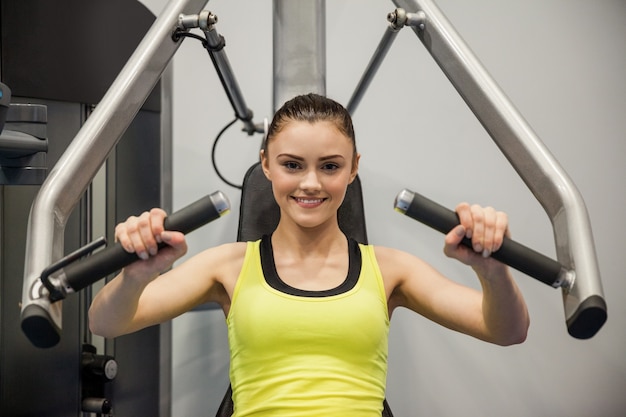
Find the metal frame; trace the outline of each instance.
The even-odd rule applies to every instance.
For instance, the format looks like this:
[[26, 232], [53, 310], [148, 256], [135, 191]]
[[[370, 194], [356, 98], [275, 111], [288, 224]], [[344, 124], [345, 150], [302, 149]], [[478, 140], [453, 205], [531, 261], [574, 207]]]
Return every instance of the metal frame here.
[[558, 261], [573, 274], [562, 288], [565, 316], [570, 332], [579, 315], [588, 307], [592, 309], [590, 314], [602, 314], [601, 310], [606, 309], [595, 248], [588, 213], [582, 197], [575, 185], [544, 144], [491, 77], [435, 3], [429, 0], [393, 0], [394, 4], [408, 13], [414, 14], [412, 29], [497, 145], [543, 207], [552, 222]]
[[158, 81], [180, 44], [172, 40], [172, 33], [181, 14], [197, 13], [206, 5], [206, 0], [172, 0], [165, 7], [92, 114], [49, 174], [33, 203], [29, 217], [21, 311], [23, 316], [25, 309], [37, 311], [40, 318], [47, 319], [56, 332], [62, 329], [62, 303], [51, 304], [39, 279], [42, 270], [63, 256], [64, 247], [63, 240], [66, 221], [85, 190], [139, 110]]
[[297, 95], [312, 92], [322, 95], [326, 94], [326, 75], [325, 0], [273, 0], [273, 107], [276, 111], [286, 101]]
[[[411, 15], [404, 22], [410, 26], [493, 139], [544, 208], [553, 224], [558, 260], [567, 269], [575, 272], [575, 276], [562, 287], [566, 320], [571, 322], [580, 312], [581, 305], [588, 302], [600, 308], [606, 308], [589, 220], [584, 201], [574, 184], [516, 109], [503, 93], [434, 3], [428, 0], [394, 0], [395, 5]], [[33, 204], [29, 218], [21, 313], [27, 308], [40, 310], [40, 316], [49, 318], [58, 331], [62, 328], [61, 302], [51, 305], [39, 280], [41, 271], [63, 255], [63, 239], [65, 223], [83, 193], [161, 76], [180, 44], [171, 38], [181, 15], [200, 12], [207, 0], [172, 0], [167, 5], [95, 110], [51, 172], [41, 188]], [[280, 106], [283, 101], [298, 93], [313, 91], [325, 94], [325, 0], [309, 0], [297, 3], [308, 13], [290, 13], [295, 3], [288, 0], [274, 0], [274, 107]], [[366, 75], [351, 100], [350, 109], [354, 108], [393, 39], [395, 29], [384, 37]], [[305, 67], [301, 66], [301, 57], [308, 59]], [[298, 15], [309, 19], [293, 19]]]

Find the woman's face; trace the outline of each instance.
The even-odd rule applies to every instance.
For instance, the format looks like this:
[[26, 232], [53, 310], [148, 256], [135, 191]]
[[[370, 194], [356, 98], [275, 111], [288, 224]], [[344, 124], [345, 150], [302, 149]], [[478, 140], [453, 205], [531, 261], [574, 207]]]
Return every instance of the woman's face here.
[[291, 121], [268, 142], [267, 150], [261, 153], [262, 165], [266, 176], [272, 183], [274, 196], [281, 209], [281, 219], [290, 219], [302, 227], [314, 227], [330, 222], [337, 222], [337, 211], [344, 198], [348, 184], [352, 182], [357, 173], [359, 155], [354, 156], [354, 148], [351, 140], [339, 131], [333, 123], [325, 121], [312, 123], [301, 121]]

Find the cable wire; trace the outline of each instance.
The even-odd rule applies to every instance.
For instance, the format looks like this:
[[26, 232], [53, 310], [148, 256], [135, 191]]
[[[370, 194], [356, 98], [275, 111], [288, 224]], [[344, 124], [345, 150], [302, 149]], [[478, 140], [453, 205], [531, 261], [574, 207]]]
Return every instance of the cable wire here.
[[230, 186], [240, 190], [242, 189], [242, 185], [238, 185], [231, 182], [224, 177], [221, 173], [217, 166], [216, 159], [216, 151], [217, 145], [223, 133], [227, 130], [235, 123], [239, 120], [236, 116], [235, 118], [220, 130], [215, 139], [212, 147], [211, 156], [212, 164], [217, 175], [221, 180]]
[[[217, 166], [216, 157], [216, 151], [217, 145], [221, 137], [224, 133], [227, 130], [235, 123], [239, 120], [243, 120], [236, 115], [235, 119], [234, 119], [221, 129], [217, 135], [212, 146], [211, 157], [213, 167], [218, 177], [224, 182], [228, 185], [235, 188], [240, 190], [242, 189], [242, 185], [235, 184], [224, 177]], [[207, 40], [198, 35], [184, 31], [179, 30], [174, 33], [172, 37], [174, 41], [178, 41], [182, 37], [187, 37], [195, 39], [201, 42], [203, 47], [208, 50], [209, 49]]]
[[183, 37], [187, 37], [195, 39], [201, 42], [204, 48], [208, 48], [208, 43], [206, 39], [196, 34], [180, 30], [178, 30], [172, 35], [172, 39], [176, 42], [181, 38]]

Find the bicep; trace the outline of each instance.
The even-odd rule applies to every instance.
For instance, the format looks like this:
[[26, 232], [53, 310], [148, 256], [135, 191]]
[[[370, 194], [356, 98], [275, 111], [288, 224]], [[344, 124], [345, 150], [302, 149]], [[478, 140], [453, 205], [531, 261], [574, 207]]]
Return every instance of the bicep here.
[[227, 247], [219, 247], [206, 250], [194, 256], [160, 276], [146, 286], [140, 298], [136, 316], [136, 320], [143, 327], [163, 322], [174, 318], [188, 311], [201, 304], [213, 301], [222, 302], [225, 291], [222, 283], [229, 272], [231, 263], [236, 261]]
[[390, 307], [404, 307], [450, 329], [477, 336], [481, 331], [482, 309], [482, 293], [474, 289], [460, 284], [446, 277], [433, 267], [422, 260], [410, 254], [399, 251], [392, 251], [382, 256], [381, 269], [386, 282], [391, 284], [388, 290], [388, 298]]

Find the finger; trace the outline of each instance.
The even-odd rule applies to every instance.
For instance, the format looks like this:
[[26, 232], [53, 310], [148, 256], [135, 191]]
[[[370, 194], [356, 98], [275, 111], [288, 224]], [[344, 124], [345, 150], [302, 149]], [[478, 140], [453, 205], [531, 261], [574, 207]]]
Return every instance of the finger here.
[[471, 213], [472, 223], [473, 221], [472, 230], [473, 230], [472, 237], [472, 245], [475, 252], [482, 253], [485, 248], [484, 246], [485, 226], [485, 216], [483, 208], [480, 206], [475, 204], [470, 207]]
[[164, 231], [161, 235], [163, 242], [170, 246], [174, 248], [179, 255], [180, 256], [184, 255], [187, 251], [187, 247], [186, 240], [184, 234], [180, 232], [170, 231]]
[[471, 240], [473, 233], [473, 223], [470, 205], [464, 202], [457, 205], [456, 210], [457, 215], [459, 219], [459, 223], [464, 227], [465, 231], [465, 237]]
[[497, 214], [496, 210], [491, 207], [486, 207], [482, 209], [484, 221], [483, 236], [482, 245], [483, 249], [482, 254], [483, 257], [489, 257], [494, 250], [494, 243], [496, 232], [496, 226]]
[[126, 222], [116, 225], [115, 230], [115, 242], [119, 242], [122, 247], [129, 253], [134, 253], [135, 251], [128, 233], [127, 228], [127, 223], [130, 222], [136, 221], [136, 218], [134, 216], [128, 218]]
[[458, 246], [466, 235], [466, 229], [462, 225], [458, 225], [448, 233], [445, 238], [445, 244], [451, 246]]
[[161, 235], [164, 231], [164, 221], [166, 217], [166, 212], [159, 208], [153, 208], [149, 213], [150, 217], [150, 221], [152, 229], [153, 234], [158, 244], [162, 241]]
[[[153, 218], [151, 212], [145, 212], [139, 217], [138, 228], [138, 235], [137, 239], [141, 239], [144, 247], [144, 251], [138, 251], [138, 255], [144, 259], [145, 255], [144, 256], [145, 251], [146, 253], [152, 256], [156, 255], [158, 248], [158, 243], [156, 239], [155, 234], [153, 230], [153, 226], [154, 226], [152, 222]], [[158, 217], [154, 220], [158, 221]], [[162, 224], [160, 227], [162, 228]]]
[[[128, 252], [135, 253], [142, 259], [148, 259], [148, 254], [140, 232], [141, 228], [140, 224], [141, 220], [141, 216], [139, 217], [130, 217], [127, 221], [123, 223], [122, 227], [125, 232], [128, 243], [128, 247], [125, 247]], [[123, 235], [120, 234], [120, 242], [124, 241]]]
[[[144, 213], [138, 217], [134, 216], [128, 218], [126, 222], [119, 226], [120, 234], [120, 242], [128, 240], [128, 247], [125, 247], [128, 252], [135, 253], [142, 259], [146, 259], [149, 257], [147, 248], [142, 235], [142, 230], [145, 230], [148, 224], [148, 218], [147, 213]], [[124, 232], [126, 237], [124, 239]]]
[[461, 225], [456, 225], [451, 231], [446, 234], [444, 241], [444, 254], [449, 257], [453, 257], [455, 250], [458, 248], [459, 244], [465, 235], [466, 229]]
[[494, 252], [500, 249], [502, 245], [504, 237], [510, 237], [508, 225], [508, 215], [503, 212], [497, 212], [496, 215], [495, 230], [493, 248], [493, 252]]

